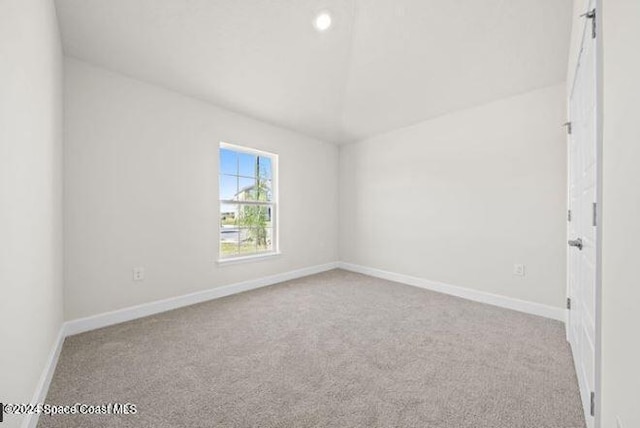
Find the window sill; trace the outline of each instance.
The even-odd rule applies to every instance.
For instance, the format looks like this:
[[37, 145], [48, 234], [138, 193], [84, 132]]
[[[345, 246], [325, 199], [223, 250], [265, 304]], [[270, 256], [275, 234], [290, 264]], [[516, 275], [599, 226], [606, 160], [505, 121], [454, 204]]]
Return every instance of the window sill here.
[[281, 252], [270, 252], [266, 253], [262, 253], [253, 255], [233, 257], [218, 259], [217, 263], [222, 266], [231, 265], [249, 262], [254, 261], [258, 261], [273, 258], [281, 255]]

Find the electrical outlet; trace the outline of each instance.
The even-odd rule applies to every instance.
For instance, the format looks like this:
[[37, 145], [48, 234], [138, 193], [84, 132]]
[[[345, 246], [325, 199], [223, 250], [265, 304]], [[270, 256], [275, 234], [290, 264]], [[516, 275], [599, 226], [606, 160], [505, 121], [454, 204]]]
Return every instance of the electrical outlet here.
[[621, 417], [618, 417], [616, 418], [617, 422], [617, 428], [623, 428], [622, 422], [620, 418]]
[[513, 271], [513, 275], [520, 276], [525, 276], [525, 265], [523, 264], [514, 264]]
[[136, 281], [143, 281], [145, 276], [145, 271], [144, 267], [134, 267], [133, 270], [133, 280]]

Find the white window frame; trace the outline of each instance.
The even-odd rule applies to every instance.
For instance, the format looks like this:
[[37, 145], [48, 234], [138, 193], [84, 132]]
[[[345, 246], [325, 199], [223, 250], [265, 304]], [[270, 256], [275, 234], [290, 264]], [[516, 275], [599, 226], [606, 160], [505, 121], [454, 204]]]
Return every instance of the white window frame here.
[[[271, 170], [272, 175], [271, 180], [271, 188], [272, 200], [269, 202], [256, 202], [250, 201], [240, 202], [232, 200], [223, 200], [220, 191], [220, 182], [218, 181], [218, 251], [218, 264], [232, 264], [260, 259], [269, 258], [275, 256], [280, 255], [279, 246], [279, 218], [278, 207], [279, 188], [278, 171], [279, 171], [277, 154], [241, 145], [233, 144], [224, 142], [220, 142], [218, 149], [218, 156], [219, 158], [221, 148], [258, 156], [267, 157], [271, 160]], [[248, 205], [262, 205], [271, 207], [272, 239], [272, 249], [267, 251], [223, 257], [222, 252], [222, 243], [220, 239], [221, 231], [220, 206], [223, 204]], [[218, 179], [219, 181], [222, 172], [218, 169]], [[218, 168], [220, 164], [218, 161]]]

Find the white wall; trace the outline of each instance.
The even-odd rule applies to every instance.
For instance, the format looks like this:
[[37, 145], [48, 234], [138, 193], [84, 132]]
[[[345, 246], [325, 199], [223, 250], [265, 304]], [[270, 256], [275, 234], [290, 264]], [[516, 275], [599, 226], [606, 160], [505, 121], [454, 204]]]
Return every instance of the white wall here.
[[[54, 7], [50, 0], [2, 0], [0, 4], [0, 336], [0, 400], [5, 403], [30, 402], [62, 323], [62, 86], [62, 56]], [[2, 427], [18, 426], [18, 417], [8, 416]]]
[[616, 428], [615, 418], [619, 417], [624, 428], [640, 427], [640, 343], [638, 331], [640, 324], [640, 283], [637, 268], [640, 257], [640, 172], [640, 128], [638, 124], [640, 117], [640, 24], [640, 3], [636, 0], [607, 0], [602, 2], [603, 31], [604, 127], [603, 155], [602, 306], [602, 428]]
[[[343, 261], [557, 307], [563, 307], [565, 293], [566, 139], [561, 125], [565, 120], [565, 85], [558, 85], [449, 115], [343, 147], [340, 162], [340, 256]], [[513, 263], [526, 264], [526, 277], [512, 276]]]
[[[70, 58], [66, 61], [65, 138], [66, 269], [65, 314], [68, 320], [245, 280], [337, 261], [337, 184], [338, 150], [336, 146], [241, 116], [158, 87], [103, 70]], [[280, 204], [280, 257], [234, 265], [219, 266], [216, 262], [218, 251], [218, 145], [220, 141], [245, 145], [279, 154]], [[146, 267], [146, 281], [132, 282], [133, 266]]]

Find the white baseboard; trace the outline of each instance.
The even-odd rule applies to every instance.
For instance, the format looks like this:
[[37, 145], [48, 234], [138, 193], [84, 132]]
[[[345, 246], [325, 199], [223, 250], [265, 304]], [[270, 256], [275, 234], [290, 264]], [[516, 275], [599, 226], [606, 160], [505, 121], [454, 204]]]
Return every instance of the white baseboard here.
[[227, 296], [334, 269], [339, 268], [438, 292], [531, 314], [566, 322], [566, 310], [559, 308], [475, 290], [464, 287], [451, 285], [439, 282], [344, 262], [333, 262], [242, 282], [166, 299], [143, 304], [105, 313], [66, 322], [64, 326], [64, 335], [68, 336], [171, 310]]
[[339, 262], [338, 265], [342, 269], [421, 288], [430, 290], [478, 302], [484, 303], [509, 309], [565, 322], [566, 318], [565, 309], [550, 306], [494, 294], [475, 290], [469, 288], [447, 284], [439, 282], [397, 273], [382, 270], [344, 262]]
[[[44, 403], [55, 370], [65, 337], [65, 331], [64, 324], [60, 327], [59, 332], [48, 358], [36, 388], [31, 404]], [[31, 414], [24, 417], [21, 427], [24, 428], [34, 428], [37, 426], [39, 418], [39, 414]]]
[[65, 334], [68, 336], [112, 325], [179, 308], [219, 298], [306, 276], [338, 268], [338, 262], [314, 266], [297, 270], [251, 280], [166, 299], [143, 304], [92, 316], [69, 321], [65, 323]]

